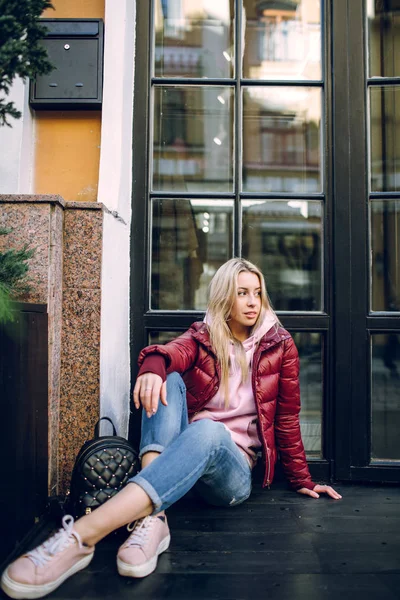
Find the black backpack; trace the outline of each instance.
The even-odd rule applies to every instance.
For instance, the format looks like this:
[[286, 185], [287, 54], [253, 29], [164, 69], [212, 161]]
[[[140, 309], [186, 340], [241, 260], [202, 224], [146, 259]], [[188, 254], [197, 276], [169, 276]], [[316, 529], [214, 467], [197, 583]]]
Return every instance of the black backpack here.
[[[94, 430], [94, 438], [85, 442], [81, 448], [75, 461], [71, 478], [70, 489], [66, 499], [65, 512], [72, 515], [75, 519], [89, 513], [118, 493], [131, 477], [139, 471], [139, 463], [138, 454], [129, 441], [122, 437], [118, 436], [114, 425], [111, 419], [103, 416], [97, 423]], [[101, 420], [107, 420], [111, 423], [113, 430], [113, 436], [99, 436], [99, 428]]]

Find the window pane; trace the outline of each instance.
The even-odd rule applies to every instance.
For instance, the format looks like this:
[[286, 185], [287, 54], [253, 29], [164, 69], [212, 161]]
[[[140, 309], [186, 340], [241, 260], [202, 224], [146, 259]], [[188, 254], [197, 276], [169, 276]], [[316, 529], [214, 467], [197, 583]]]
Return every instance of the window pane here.
[[372, 298], [371, 307], [373, 311], [400, 311], [400, 200], [371, 202], [371, 234]]
[[231, 78], [234, 73], [234, 0], [196, 0], [196, 2], [188, 2], [184, 0], [154, 0], [155, 45], [154, 60], [154, 71], [156, 77], [193, 77], [216, 78]]
[[321, 79], [321, 9], [319, 0], [300, 0], [289, 2], [276, 2], [253, 0], [243, 0], [244, 7], [245, 49], [243, 61], [243, 72], [245, 78], [258, 79], [278, 79], [317, 80]]
[[313, 332], [294, 332], [292, 335], [299, 352], [300, 360], [301, 413], [300, 414], [300, 419], [303, 442], [307, 455], [316, 458], [322, 458], [322, 412], [323, 382], [322, 375], [323, 371], [322, 358], [322, 338], [321, 334]]
[[243, 142], [243, 190], [257, 192], [313, 193], [322, 191], [321, 160], [321, 90], [317, 88], [279, 87], [247, 87], [244, 91]]
[[149, 338], [148, 344], [164, 344], [174, 339], [183, 333], [183, 331], [173, 331], [167, 330], [163, 331], [157, 330], [159, 331], [153, 331], [149, 332], [148, 340]]
[[400, 334], [394, 333], [372, 334], [372, 411], [371, 452], [371, 459], [400, 459], [400, 388], [399, 384], [400, 376]]
[[208, 284], [219, 266], [232, 257], [232, 228], [233, 202], [228, 200], [212, 201], [206, 200], [158, 199], [153, 201], [151, 296], [151, 308], [162, 310], [202, 310], [206, 309]]
[[400, 15], [396, 14], [393, 10], [398, 12], [399, 8], [398, 2], [377, 0], [369, 0], [367, 4], [369, 56], [369, 76], [374, 77], [378, 76], [383, 77], [392, 77], [400, 75], [400, 39], [399, 35], [400, 25]]
[[281, 311], [322, 311], [322, 207], [320, 202], [299, 200], [279, 201], [248, 200], [242, 202], [243, 220], [243, 255], [251, 261], [258, 265], [264, 274], [270, 298], [275, 309]]
[[370, 88], [371, 122], [371, 191], [395, 191], [400, 190], [400, 115], [398, 109], [400, 98], [400, 87], [389, 86]]
[[153, 157], [153, 189], [158, 190], [198, 192], [209, 191], [229, 192], [233, 190], [233, 90], [228, 87], [172, 86], [154, 86], [154, 134]]

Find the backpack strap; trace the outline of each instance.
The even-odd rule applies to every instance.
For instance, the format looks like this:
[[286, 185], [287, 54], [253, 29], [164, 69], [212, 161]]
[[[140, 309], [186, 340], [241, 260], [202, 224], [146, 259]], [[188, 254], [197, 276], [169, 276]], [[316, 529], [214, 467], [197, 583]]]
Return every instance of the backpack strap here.
[[106, 420], [110, 422], [112, 426], [113, 430], [113, 436], [117, 436], [117, 432], [113, 422], [110, 417], [101, 417], [97, 422], [95, 426], [94, 433], [94, 438], [98, 438], [100, 437], [99, 435], [100, 423], [102, 420]]

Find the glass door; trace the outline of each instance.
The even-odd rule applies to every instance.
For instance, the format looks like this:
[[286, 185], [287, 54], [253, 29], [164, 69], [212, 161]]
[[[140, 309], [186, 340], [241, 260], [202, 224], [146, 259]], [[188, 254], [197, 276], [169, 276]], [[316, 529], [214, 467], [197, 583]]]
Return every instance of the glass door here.
[[329, 242], [331, 201], [328, 112], [326, 32], [329, 26], [324, 3], [314, 0], [283, 2], [252, 0], [157, 0], [137, 2], [137, 50], [134, 119], [134, 143], [132, 257], [132, 352], [133, 362], [142, 346], [154, 341], [166, 341], [204, 316], [208, 284], [220, 265], [233, 256], [242, 256], [256, 263], [263, 271], [272, 302], [283, 323], [293, 334], [301, 357], [302, 418], [303, 439], [315, 476], [329, 477], [332, 456], [331, 403], [331, 267]]

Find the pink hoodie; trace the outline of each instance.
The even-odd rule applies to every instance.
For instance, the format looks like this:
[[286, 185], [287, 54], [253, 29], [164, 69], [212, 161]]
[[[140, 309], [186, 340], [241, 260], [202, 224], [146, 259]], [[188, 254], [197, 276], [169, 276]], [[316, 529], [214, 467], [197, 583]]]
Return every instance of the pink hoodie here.
[[[243, 344], [249, 368], [247, 380], [242, 383], [241, 370], [237, 363], [234, 351], [234, 345], [230, 343], [230, 361], [231, 365], [229, 375], [229, 406], [225, 409], [221, 387], [203, 410], [193, 416], [191, 422], [206, 418], [221, 422], [230, 432], [233, 440], [248, 460], [250, 467], [254, 467], [256, 460], [256, 452], [261, 446], [257, 429], [257, 411], [253, 393], [251, 380], [252, 358], [258, 342], [269, 330], [277, 324], [277, 318], [271, 311], [267, 311], [264, 320], [257, 329]], [[204, 321], [209, 323], [209, 318], [207, 314]]]

